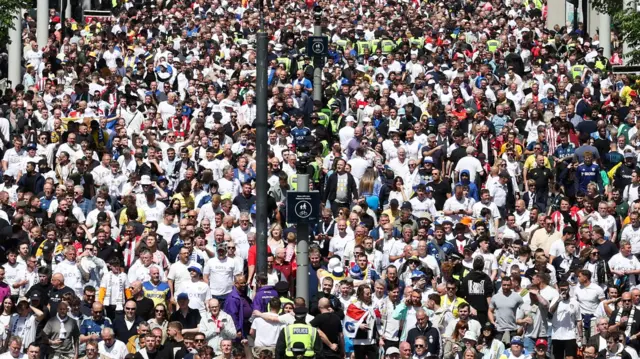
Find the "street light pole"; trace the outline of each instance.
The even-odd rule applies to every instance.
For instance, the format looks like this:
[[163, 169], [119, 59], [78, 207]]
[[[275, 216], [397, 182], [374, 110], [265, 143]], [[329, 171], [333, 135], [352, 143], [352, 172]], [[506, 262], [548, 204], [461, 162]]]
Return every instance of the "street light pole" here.
[[19, 84], [21, 84], [22, 78], [21, 64], [23, 44], [22, 41], [22, 10], [17, 10], [14, 15], [13, 20], [13, 28], [9, 30], [9, 39], [10, 43], [8, 46], [8, 78], [11, 83], [11, 88], [15, 88]]
[[[297, 235], [296, 256], [297, 271], [296, 274], [296, 297], [300, 297], [305, 299], [306, 303], [309, 303], [309, 274], [308, 270], [309, 262], [308, 252], [309, 246], [309, 223], [298, 223], [296, 226]], [[297, 177], [297, 192], [309, 192], [309, 175], [307, 172], [307, 167], [303, 166], [298, 172]]]
[[264, 17], [264, 0], [259, 0], [259, 13], [260, 19], [259, 30], [257, 34], [256, 75], [256, 118], [254, 123], [256, 127], [256, 170], [257, 174], [256, 179], [256, 259], [257, 273], [266, 275], [267, 269], [267, 208], [268, 176], [267, 165], [268, 147], [267, 140], [268, 136], [267, 131], [267, 54], [268, 36], [265, 30]]
[[38, 49], [44, 48], [47, 44], [49, 35], [49, 15], [48, 11], [49, 9], [49, 5], [48, 0], [37, 0], [37, 25], [36, 29]]
[[[313, 101], [322, 101], [322, 63], [325, 60], [317, 56], [314, 56], [313, 63], [314, 68], [313, 79]], [[321, 25], [323, 10], [320, 6], [315, 6], [313, 11], [314, 13], [314, 36], [322, 36], [322, 30]]]

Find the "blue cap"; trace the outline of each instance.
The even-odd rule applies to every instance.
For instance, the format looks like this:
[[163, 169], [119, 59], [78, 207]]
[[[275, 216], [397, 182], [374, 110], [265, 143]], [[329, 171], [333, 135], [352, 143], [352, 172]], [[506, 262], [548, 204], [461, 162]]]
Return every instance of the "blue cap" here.
[[188, 300], [189, 298], [188, 294], [186, 293], [181, 293], [177, 296], [177, 300]]
[[[202, 272], [200, 268], [195, 266], [190, 266], [188, 269], [188, 271], [195, 271], [198, 275], [202, 275]], [[183, 292], [182, 294], [184, 294]]]
[[424, 272], [417, 270], [413, 270], [411, 274], [411, 279], [421, 278], [426, 276]]
[[524, 339], [520, 336], [514, 336], [511, 340], [511, 345], [518, 345], [522, 346], [524, 345], [523, 340]]
[[258, 213], [256, 211], [256, 204], [253, 204], [250, 209], [250, 214], [254, 214]]
[[345, 78], [345, 80], [344, 78], [341, 82], [341, 85], [350, 85], [350, 81], [349, 80]]

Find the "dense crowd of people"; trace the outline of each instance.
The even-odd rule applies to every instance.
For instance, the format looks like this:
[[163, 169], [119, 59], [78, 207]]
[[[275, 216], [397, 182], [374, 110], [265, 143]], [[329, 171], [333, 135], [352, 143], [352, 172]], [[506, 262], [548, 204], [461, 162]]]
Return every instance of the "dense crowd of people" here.
[[[70, 1], [73, 17], [60, 16], [58, 2], [50, 1], [49, 40], [45, 48], [37, 45], [35, 19], [24, 13], [22, 83], [10, 85], [0, 100], [0, 263], [0, 359], [192, 359], [288, 358], [425, 359], [637, 359], [640, 346], [640, 120], [640, 105], [632, 78], [610, 71], [621, 62], [619, 33], [611, 29], [613, 57], [605, 57], [597, 35], [589, 35], [582, 23], [546, 26], [547, 0], [364, 1], [266, 2], [263, 16], [268, 39], [268, 157], [256, 159], [256, 40], [261, 15], [254, 1], [122, 1], [93, 3], [111, 14], [106, 17], [83, 16], [82, 5]], [[307, 173], [310, 190], [321, 193], [321, 220], [310, 226], [309, 267], [297, 266], [297, 227], [286, 221], [287, 192], [298, 190], [298, 177]], [[314, 98], [313, 62], [306, 49], [318, 5], [324, 11], [319, 24], [328, 40], [328, 56], [322, 60], [321, 99]], [[256, 197], [267, 199], [267, 273], [257, 271]], [[267, 160], [269, 192], [256, 193], [256, 163]], [[297, 270], [309, 270], [309, 293], [297, 297]]]

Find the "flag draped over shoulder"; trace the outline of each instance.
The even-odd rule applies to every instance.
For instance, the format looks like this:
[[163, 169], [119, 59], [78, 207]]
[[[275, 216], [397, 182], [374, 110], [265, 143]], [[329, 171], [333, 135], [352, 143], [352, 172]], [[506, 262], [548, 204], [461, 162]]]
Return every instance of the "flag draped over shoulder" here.
[[351, 339], [355, 338], [358, 328], [366, 319], [370, 312], [359, 308], [352, 303], [347, 308], [344, 319], [344, 323], [343, 328], [344, 336]]
[[356, 335], [357, 330], [362, 323], [366, 324], [370, 327], [369, 333], [369, 337], [371, 337], [376, 321], [380, 320], [381, 315], [378, 309], [362, 309], [352, 303], [347, 308], [343, 322], [343, 332], [345, 337], [353, 339]]

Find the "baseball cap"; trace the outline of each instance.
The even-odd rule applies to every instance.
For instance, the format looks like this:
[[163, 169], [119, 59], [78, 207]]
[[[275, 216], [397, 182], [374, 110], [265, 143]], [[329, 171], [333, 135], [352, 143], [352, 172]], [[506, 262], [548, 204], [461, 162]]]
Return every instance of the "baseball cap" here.
[[181, 293], [177, 296], [177, 300], [188, 300], [189, 298], [188, 294], [186, 293]]
[[415, 279], [420, 278], [426, 277], [425, 276], [424, 272], [417, 270], [413, 270], [411, 274], [411, 279]]
[[511, 345], [518, 345], [522, 346], [524, 345], [523, 340], [521, 336], [514, 336], [511, 340]]
[[430, 156], [425, 156], [423, 162], [425, 163], [429, 163], [433, 164], [434, 162], [432, 157]]
[[191, 271], [195, 271], [198, 275], [202, 275], [202, 273], [201, 269], [195, 266], [190, 266], [188, 269], [189, 273]]
[[397, 354], [400, 354], [400, 352], [398, 348], [394, 347], [388, 347], [385, 353], [387, 355]]
[[548, 344], [547, 340], [543, 339], [538, 339], [535, 344], [536, 348], [538, 346], [543, 346], [547, 347], [548, 345]]

